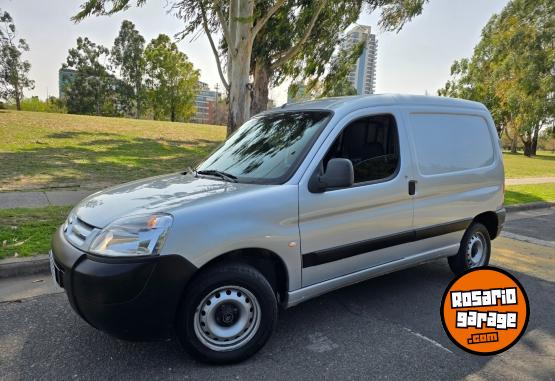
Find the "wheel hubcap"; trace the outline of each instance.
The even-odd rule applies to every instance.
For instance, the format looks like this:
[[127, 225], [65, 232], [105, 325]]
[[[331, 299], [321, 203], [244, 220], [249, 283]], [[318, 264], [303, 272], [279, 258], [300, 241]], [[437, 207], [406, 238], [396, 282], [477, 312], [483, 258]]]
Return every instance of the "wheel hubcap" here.
[[217, 289], [206, 295], [197, 307], [194, 317], [194, 328], [197, 338], [205, 345], [214, 351], [227, 351], [239, 348], [251, 340], [256, 333], [260, 324], [260, 306], [255, 296], [245, 288], [237, 286], [225, 286]]
[[466, 255], [466, 259], [468, 264], [470, 268], [481, 266], [484, 262], [486, 257], [485, 253], [486, 249], [486, 242], [485, 238], [482, 233], [476, 231], [470, 238], [468, 242]]

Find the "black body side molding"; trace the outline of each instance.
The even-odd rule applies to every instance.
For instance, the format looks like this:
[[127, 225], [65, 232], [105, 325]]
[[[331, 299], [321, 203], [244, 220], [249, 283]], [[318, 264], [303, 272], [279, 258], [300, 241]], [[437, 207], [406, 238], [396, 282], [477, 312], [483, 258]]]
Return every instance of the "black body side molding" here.
[[340, 246], [324, 250], [309, 253], [302, 255], [302, 267], [305, 268], [319, 265], [374, 251], [386, 248], [430, 238], [447, 234], [454, 232], [466, 230], [472, 221], [472, 219], [466, 219], [444, 224], [434, 225], [429, 227], [412, 230], [391, 235]]

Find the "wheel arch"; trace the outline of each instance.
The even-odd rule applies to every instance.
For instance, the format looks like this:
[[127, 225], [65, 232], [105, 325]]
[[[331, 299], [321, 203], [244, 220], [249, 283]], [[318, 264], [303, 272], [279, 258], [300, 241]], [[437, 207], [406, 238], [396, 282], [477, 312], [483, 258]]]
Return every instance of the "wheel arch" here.
[[286, 266], [282, 258], [277, 254], [270, 250], [261, 248], [251, 247], [230, 251], [222, 254], [214, 258], [199, 268], [197, 274], [215, 266], [231, 263], [241, 263], [253, 266], [264, 275], [274, 290], [278, 298], [278, 303], [284, 303], [286, 299], [289, 285], [289, 277]]
[[498, 217], [496, 213], [492, 211], [487, 211], [476, 216], [473, 220], [473, 222], [478, 222], [484, 225], [487, 229], [491, 240], [495, 239], [497, 237], [499, 224]]

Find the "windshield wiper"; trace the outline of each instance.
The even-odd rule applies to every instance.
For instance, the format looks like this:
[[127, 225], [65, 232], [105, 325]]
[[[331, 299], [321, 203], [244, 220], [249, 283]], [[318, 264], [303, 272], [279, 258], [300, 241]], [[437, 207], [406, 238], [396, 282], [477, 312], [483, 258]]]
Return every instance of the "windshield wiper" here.
[[191, 174], [196, 177], [197, 176], [197, 172], [195, 168], [194, 170], [191, 166], [187, 167], [185, 171], [181, 174], [184, 174], [182, 175]]
[[226, 181], [229, 181], [235, 183], [237, 182], [237, 177], [231, 174], [222, 171], [214, 170], [201, 170], [195, 172], [200, 175], [205, 175], [216, 176], [221, 178]]

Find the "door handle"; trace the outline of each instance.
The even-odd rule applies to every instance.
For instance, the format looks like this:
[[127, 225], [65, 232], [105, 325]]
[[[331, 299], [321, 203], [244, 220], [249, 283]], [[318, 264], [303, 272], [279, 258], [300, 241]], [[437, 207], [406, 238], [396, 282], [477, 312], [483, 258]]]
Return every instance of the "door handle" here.
[[408, 183], [408, 192], [411, 196], [415, 195], [416, 187], [416, 180], [410, 180]]

